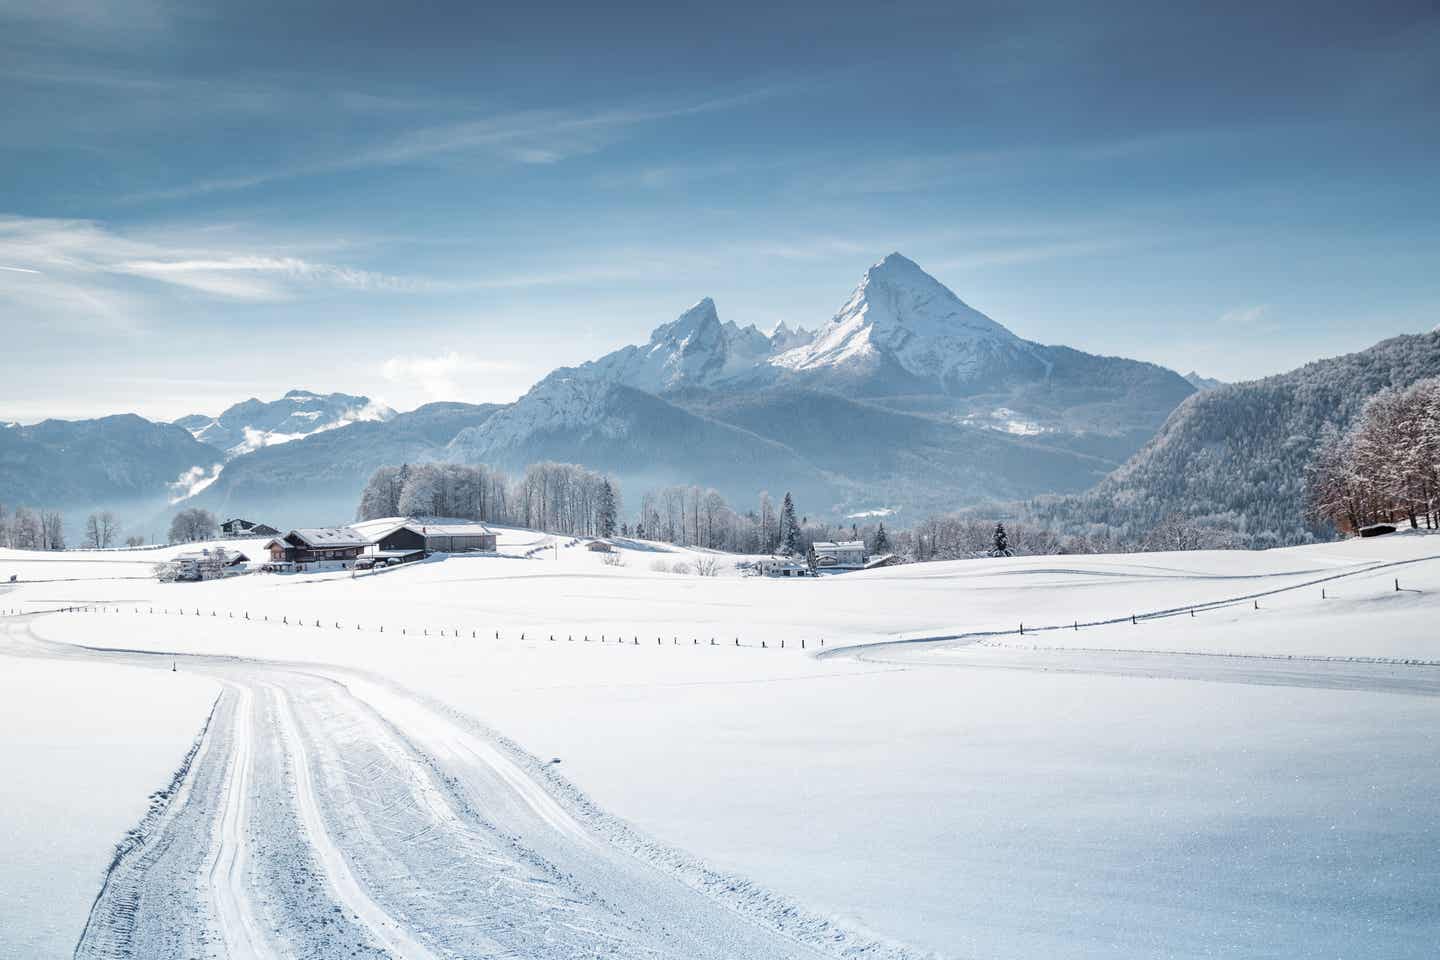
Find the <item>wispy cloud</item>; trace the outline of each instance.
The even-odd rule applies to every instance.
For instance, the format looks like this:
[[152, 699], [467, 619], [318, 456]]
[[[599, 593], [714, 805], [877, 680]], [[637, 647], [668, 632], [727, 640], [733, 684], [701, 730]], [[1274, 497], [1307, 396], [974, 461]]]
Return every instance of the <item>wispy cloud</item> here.
[[623, 137], [628, 130], [650, 124], [737, 108], [774, 97], [796, 88], [797, 84], [778, 84], [727, 95], [673, 103], [642, 104], [584, 109], [511, 111], [410, 129], [347, 153], [259, 171], [202, 179], [172, 187], [136, 193], [122, 199], [132, 202], [179, 199], [216, 193], [244, 190], [272, 182], [357, 169], [410, 165], [449, 156], [482, 155], [507, 164], [551, 164], [596, 152]]
[[425, 278], [399, 276], [303, 257], [279, 245], [259, 250], [260, 240], [244, 243], [222, 231], [207, 241], [203, 231], [184, 234], [182, 239], [120, 233], [94, 221], [0, 216], [0, 314], [35, 320], [23, 333], [31, 337], [58, 333], [131, 335], [169, 325], [190, 310], [182, 299], [206, 298], [237, 303], [274, 303], [342, 293], [385, 294], [426, 293], [444, 286]]
[[[168, 243], [116, 233], [96, 221], [11, 217], [0, 217], [0, 256], [16, 266], [4, 266], [5, 271], [46, 276], [77, 291], [104, 287], [108, 278], [131, 277], [235, 300], [291, 300], [306, 288], [327, 287], [356, 291], [421, 292], [435, 286], [423, 278], [402, 277], [278, 253], [258, 253], [248, 250], [201, 245]], [[17, 289], [12, 285], [0, 288], [0, 297]]]
[[68, 42], [76, 42], [74, 31], [82, 31], [88, 41], [100, 40], [107, 43], [118, 43], [135, 34], [168, 30], [173, 20], [174, 6], [164, 0], [109, 0], [100, 4], [89, 0], [46, 0], [40, 3], [29, 0], [0, 0], [0, 23], [38, 26], [64, 31], [63, 35]]
[[1268, 305], [1258, 304], [1233, 308], [1222, 313], [1218, 320], [1223, 327], [1244, 329], [1251, 328], [1265, 318], [1269, 310]]
[[399, 355], [391, 357], [382, 365], [381, 374], [388, 381], [401, 387], [416, 388], [432, 400], [453, 400], [475, 395], [477, 391], [477, 382], [488, 375], [510, 372], [516, 369], [515, 365], [452, 350], [448, 350], [437, 354], [425, 355]]

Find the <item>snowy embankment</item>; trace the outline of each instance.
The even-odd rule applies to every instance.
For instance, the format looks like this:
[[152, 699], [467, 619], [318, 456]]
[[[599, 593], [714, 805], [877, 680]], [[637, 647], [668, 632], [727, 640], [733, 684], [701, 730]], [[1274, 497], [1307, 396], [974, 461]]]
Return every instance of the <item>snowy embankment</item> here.
[[152, 793], [165, 788], [201, 729], [219, 689], [216, 683], [196, 676], [172, 676], [121, 667], [4, 656], [0, 664], [0, 788], [0, 954], [9, 957], [60, 957], [72, 951], [115, 847], [148, 811]]
[[[501, 549], [521, 556], [455, 557], [369, 575], [257, 576], [201, 585], [94, 580], [78, 591], [23, 584], [5, 602], [32, 611], [82, 596], [108, 611], [32, 617], [37, 635], [65, 643], [331, 664], [391, 681], [489, 725], [550, 766], [527, 768], [577, 818], [591, 805], [728, 875], [748, 878], [816, 916], [949, 957], [1263, 956], [1282, 943], [1291, 955], [1418, 956], [1440, 933], [1429, 894], [1440, 881], [1440, 818], [1430, 801], [1440, 783], [1428, 732], [1440, 727], [1440, 696], [1395, 695], [1390, 670], [1423, 693], [1440, 667], [1356, 664], [1342, 692], [1316, 685], [1305, 661], [1283, 675], [1182, 669], [1165, 653], [1118, 663], [1092, 647], [1440, 661], [1440, 559], [1440, 537], [1414, 536], [1268, 552], [1036, 558], [931, 564], [793, 582], [652, 572], [652, 560], [694, 557], [656, 544], [625, 551], [619, 568], [567, 539], [514, 530]], [[874, 646], [818, 660], [810, 654], [842, 645], [989, 632], [987, 641]], [[1034, 627], [1105, 620], [1121, 623], [1035, 634]], [[1199, 604], [1200, 614], [1127, 620]], [[1065, 642], [1087, 650], [1035, 651]]]

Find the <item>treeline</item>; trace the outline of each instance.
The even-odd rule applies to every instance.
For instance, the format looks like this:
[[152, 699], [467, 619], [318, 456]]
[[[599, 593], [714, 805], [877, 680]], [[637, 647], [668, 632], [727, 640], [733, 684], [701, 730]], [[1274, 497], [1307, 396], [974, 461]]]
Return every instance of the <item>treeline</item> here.
[[910, 530], [901, 531], [894, 536], [895, 552], [907, 559], [918, 561], [960, 559], [995, 555], [996, 514], [1000, 513], [1010, 555], [1110, 554], [1212, 549], [1237, 549], [1245, 546], [1241, 537], [1231, 530], [1203, 519], [1189, 518], [1176, 513], [1164, 515], [1151, 528], [1137, 533], [1096, 524], [1077, 532], [1061, 532], [1042, 520], [1029, 519], [1025, 510], [1011, 505], [1004, 509], [974, 508], [947, 515], [928, 517]]
[[358, 521], [394, 516], [448, 517], [524, 527], [575, 536], [610, 536], [617, 532], [621, 500], [618, 484], [602, 474], [574, 464], [547, 462], [529, 466], [518, 480], [486, 465], [431, 463], [380, 467], [373, 473], [362, 492], [356, 515]]
[[1306, 476], [1307, 508], [1311, 516], [1349, 533], [1378, 522], [1408, 522], [1412, 527], [1440, 525], [1440, 378], [1427, 378], [1402, 390], [1386, 389], [1371, 398], [1347, 431], [1328, 429]]
[[62, 550], [66, 547], [63, 514], [54, 510], [37, 510], [23, 506], [15, 508], [12, 515], [4, 505], [0, 505], [0, 546], [18, 549], [41, 550]]
[[816, 541], [861, 540], [870, 556], [892, 554], [905, 561], [920, 562], [996, 555], [997, 518], [1002, 521], [1006, 556], [1209, 549], [1242, 546], [1233, 532], [1174, 514], [1165, 516], [1143, 535], [1118, 535], [1102, 528], [1068, 534], [997, 508], [979, 507], [928, 517], [908, 529], [890, 529], [879, 517], [842, 523], [810, 520], [787, 492], [778, 500], [763, 492], [751, 509], [738, 509], [712, 488], [695, 485], [674, 485], [644, 491], [634, 512], [625, 520], [620, 488], [613, 479], [578, 465], [548, 462], [532, 465], [516, 480], [489, 466], [433, 463], [380, 467], [371, 477], [361, 495], [356, 520], [395, 516], [453, 517], [542, 530], [572, 536], [622, 536], [740, 554], [805, 556]]
[[767, 493], [761, 495], [754, 509], [739, 511], [714, 489], [691, 485], [661, 487], [642, 494], [637, 512], [626, 520], [621, 489], [616, 480], [579, 465], [549, 462], [530, 465], [518, 479], [487, 465], [428, 463], [381, 467], [373, 473], [362, 492], [356, 515], [358, 521], [394, 516], [446, 517], [525, 527], [573, 536], [624, 536], [745, 554], [789, 553], [802, 556], [816, 540], [864, 539], [872, 552], [888, 553], [892, 544], [882, 524], [816, 524], [800, 514], [788, 493], [778, 503]]

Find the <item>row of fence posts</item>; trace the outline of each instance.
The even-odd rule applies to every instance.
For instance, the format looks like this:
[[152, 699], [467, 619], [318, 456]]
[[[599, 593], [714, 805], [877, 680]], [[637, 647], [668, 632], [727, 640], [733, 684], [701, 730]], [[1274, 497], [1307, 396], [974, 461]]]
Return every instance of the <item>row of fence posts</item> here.
[[[1228, 605], [1221, 601], [1216, 604], [1207, 604], [1202, 607], [1187, 607], [1190, 618], [1195, 618], [1197, 609], [1208, 609], [1213, 606]], [[1132, 626], [1138, 625], [1139, 614], [1130, 614], [1130, 622]], [[1402, 588], [1397, 576], [1394, 580], [1394, 592], [1401, 592]], [[1025, 625], [1022, 620], [1019, 624], [1018, 632], [1022, 637], [1026, 632]], [[1104, 626], [1115, 621], [1102, 621], [1086, 625], [1090, 626]], [[1261, 609], [1257, 597], [1252, 600], [1253, 610], [1257, 611]], [[1328, 593], [1326, 588], [1322, 586], [1321, 591], [1322, 600], [1328, 599]], [[1078, 620], [1072, 622], [1072, 629], [1077, 633], [1079, 628]], [[1160, 615], [1145, 615], [1147, 620]], [[1036, 628], [1031, 627], [1031, 633], [1035, 632]], [[1041, 629], [1058, 629], [1060, 628], [1039, 628]]]
[[[119, 607], [85, 605], [58, 608], [55, 612], [72, 613], [88, 613], [121, 612]], [[251, 622], [270, 622], [268, 615], [263, 615], [260, 621], [253, 620], [248, 611], [242, 611], [241, 619]], [[448, 636], [459, 639], [464, 631], [456, 627]], [[734, 647], [745, 646], [737, 635], [734, 639]], [[152, 605], [144, 612], [148, 615], [156, 615], [156, 610]], [[280, 625], [289, 625], [288, 615], [282, 615]], [[305, 626], [305, 619], [297, 617], [294, 625]], [[632, 646], [639, 646], [638, 635], [632, 635]], [[807, 649], [806, 638], [800, 638], [800, 649]], [[471, 639], [478, 639], [478, 629], [471, 629]], [[709, 646], [718, 646], [716, 638], [712, 636], [709, 640]], [[313, 625], [317, 628], [323, 628], [322, 620], [316, 619]], [[170, 615], [170, 608], [161, 608], [160, 615]], [[501, 640], [501, 630], [494, 630], [494, 639]], [[624, 645], [623, 637], [617, 635], [615, 644]], [[344, 629], [340, 621], [334, 621], [334, 629]], [[176, 615], [187, 615], [182, 607], [175, 610]], [[437, 634], [442, 638], [447, 636], [446, 630], [440, 629]], [[195, 608], [193, 616], [203, 616], [202, 610]], [[673, 635], [671, 645], [678, 645], [678, 635]], [[408, 628], [401, 627], [401, 636], [408, 636]], [[600, 643], [607, 642], [607, 634], [600, 634]], [[384, 625], [379, 625], [377, 632], [382, 634], [386, 631]], [[768, 649], [767, 641], [762, 640], [759, 648]], [[356, 631], [363, 631], [363, 625], [357, 622], [355, 626]], [[234, 611], [228, 611], [228, 619], [236, 619]], [[422, 636], [430, 636], [428, 628], [422, 628]], [[219, 611], [212, 609], [211, 617], [217, 619]], [[9, 614], [18, 615], [23, 611], [10, 609]], [[779, 644], [779, 649], [785, 649], [786, 644], [783, 638]], [[590, 642], [590, 636], [586, 634], [582, 636], [583, 642]], [[526, 640], [526, 631], [521, 631], [520, 641]], [[692, 637], [692, 645], [699, 645], [698, 637]], [[826, 644], [823, 637], [817, 642], [821, 648]], [[657, 635], [657, 645], [663, 645], [663, 638]], [[549, 640], [555, 642], [557, 637], [550, 633]], [[567, 634], [567, 640], [573, 642], [575, 637]], [[134, 613], [141, 614], [141, 609], [135, 606]]]
[[[59, 608], [61, 612], [95, 612], [104, 608], [72, 607]], [[1401, 592], [1402, 588], [1398, 576], [1394, 581], [1394, 592]], [[1130, 620], [1132, 626], [1138, 625], [1138, 615], [1131, 613]], [[1198, 607], [1189, 607], [1188, 611], [1191, 618], [1195, 618]], [[1022, 637], [1027, 631], [1022, 620], [1018, 632]], [[15, 609], [6, 610], [8, 615], [20, 615], [22, 611]], [[1322, 586], [1321, 591], [1322, 600], [1328, 599], [1327, 589]], [[1260, 610], [1259, 599], [1252, 600], [1254, 610]], [[243, 611], [243, 620], [252, 621], [249, 612]], [[639, 646], [638, 635], [633, 635], [632, 646]], [[800, 638], [800, 649], [806, 649], [806, 639]], [[1077, 620], [1072, 623], [1072, 629], [1078, 633], [1079, 625]], [[739, 637], [734, 638], [734, 647], [742, 646]], [[471, 639], [478, 639], [478, 631], [471, 630]], [[282, 616], [282, 625], [289, 625], [288, 616]], [[779, 649], [785, 649], [786, 641], [781, 638]], [[452, 633], [457, 638], [464, 632], [457, 629]], [[672, 645], [678, 645], [678, 636], [672, 636]], [[717, 646], [715, 638], [711, 636], [709, 646]], [[767, 642], [762, 639], [760, 647], [768, 650]], [[422, 635], [429, 637], [428, 628], [422, 628]], [[601, 634], [600, 643], [606, 643], [606, 634]], [[698, 645], [698, 637], [692, 637], [692, 645]], [[317, 628], [323, 626], [318, 618], [314, 623]], [[662, 637], [657, 636], [657, 645], [663, 645]], [[495, 633], [495, 640], [502, 638], [498, 629]], [[408, 635], [407, 628], [401, 628], [401, 635]], [[335, 621], [335, 629], [341, 629], [341, 622]], [[617, 644], [623, 645], [623, 637], [617, 637]], [[364, 628], [357, 622], [355, 630], [360, 631]], [[549, 641], [555, 641], [555, 634], [549, 634]], [[184, 608], [177, 608], [178, 613], [184, 616]], [[447, 633], [442, 629], [438, 634], [444, 638]], [[297, 617], [296, 624], [303, 626], [303, 621]], [[229, 618], [234, 620], [234, 611], [229, 611]], [[384, 626], [380, 625], [377, 632], [384, 633]], [[587, 633], [583, 638], [583, 642], [590, 642]], [[197, 608], [194, 615], [199, 617], [202, 612]], [[567, 640], [574, 642], [573, 634], [567, 636]], [[824, 639], [820, 637], [819, 646], [824, 647]], [[154, 614], [155, 610], [152, 605], [147, 612]], [[169, 615], [169, 609], [163, 607], [163, 613]], [[216, 611], [212, 610], [211, 617], [219, 616]], [[269, 622], [268, 614], [263, 616], [264, 622]], [[522, 631], [520, 640], [525, 640], [525, 632]], [[140, 609], [136, 607], [134, 612], [139, 613]], [[120, 612], [117, 606], [113, 612]], [[1106, 625], [1099, 623], [1086, 625]]]

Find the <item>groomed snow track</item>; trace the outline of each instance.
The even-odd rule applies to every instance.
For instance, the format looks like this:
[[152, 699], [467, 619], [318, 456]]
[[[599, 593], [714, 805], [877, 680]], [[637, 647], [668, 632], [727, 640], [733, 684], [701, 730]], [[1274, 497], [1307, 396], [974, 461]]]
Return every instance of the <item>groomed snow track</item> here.
[[42, 640], [29, 631], [29, 616], [5, 624], [6, 655], [101, 661], [214, 676], [223, 687], [196, 745], [117, 853], [74, 953], [75, 958], [416, 958], [673, 958], [687, 960], [842, 957], [899, 960], [921, 954], [847, 930], [745, 880], [711, 870], [680, 851], [666, 848], [605, 813], [545, 765], [477, 722], [380, 679], [341, 668], [73, 646]]

